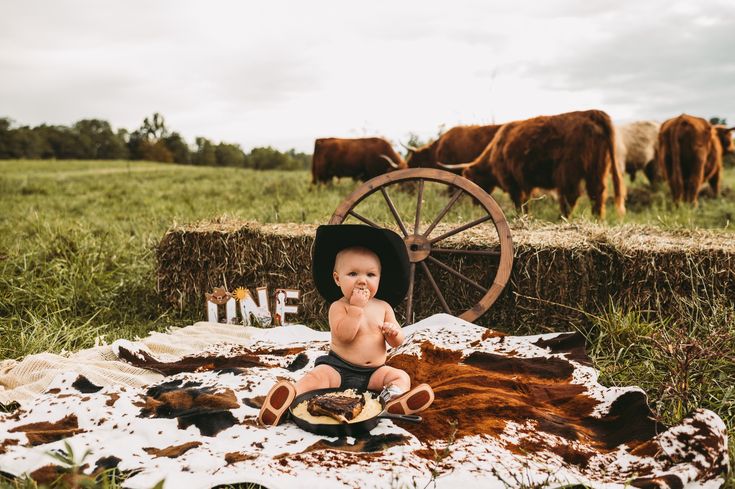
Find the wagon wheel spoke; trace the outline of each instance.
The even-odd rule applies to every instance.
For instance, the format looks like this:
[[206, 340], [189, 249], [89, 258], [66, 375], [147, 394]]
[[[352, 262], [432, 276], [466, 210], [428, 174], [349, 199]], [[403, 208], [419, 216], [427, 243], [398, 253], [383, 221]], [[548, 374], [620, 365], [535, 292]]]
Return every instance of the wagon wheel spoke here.
[[408, 232], [404, 224], [387, 192], [384, 187], [380, 187], [380, 190], [389, 208], [404, 236], [404, 237], [408, 237]]
[[427, 259], [434, 263], [446, 271], [471, 285], [477, 289], [484, 294], [490, 289], [484, 287], [478, 283], [454, 269], [436, 259], [431, 256], [428, 256]]
[[351, 210], [347, 213], [352, 216], [366, 224], [370, 225], [370, 226], [379, 228], [380, 226], [374, 222], [352, 210]]
[[496, 256], [500, 256], [502, 252], [495, 250], [477, 250], [465, 249], [443, 248], [438, 248], [432, 247], [431, 250], [432, 253], [460, 254], [481, 255]]
[[418, 195], [417, 201], [416, 212], [414, 227], [414, 234], [419, 234], [420, 220], [420, 216], [422, 207], [422, 203], [424, 186], [424, 180], [420, 178], [419, 182]]
[[424, 272], [425, 273], [441, 304], [447, 314], [452, 314], [448, 306], [444, 297], [434, 279], [425, 261], [421, 261], [420, 263]]
[[430, 241], [431, 244], [440, 241], [456, 234], [485, 222], [492, 219], [492, 216], [488, 214], [489, 215], [484, 216], [464, 225], [447, 232], [440, 236], [432, 239]]
[[409, 324], [412, 320], [413, 310], [413, 296], [415, 280], [415, 270], [416, 266], [415, 263], [411, 263], [409, 270], [409, 284], [407, 296], [406, 316], [406, 320]]
[[462, 194], [462, 190], [458, 190], [453, 196], [452, 198], [442, 210], [440, 213], [434, 220], [429, 227], [423, 234], [423, 236], [428, 237], [435, 227], [441, 220], [456, 202]]

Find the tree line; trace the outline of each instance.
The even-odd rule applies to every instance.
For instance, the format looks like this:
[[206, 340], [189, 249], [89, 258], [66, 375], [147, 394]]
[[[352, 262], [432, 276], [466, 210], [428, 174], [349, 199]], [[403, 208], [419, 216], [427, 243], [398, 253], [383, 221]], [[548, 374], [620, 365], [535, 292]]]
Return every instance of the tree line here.
[[282, 152], [270, 147], [256, 147], [246, 154], [238, 144], [222, 142], [216, 143], [205, 137], [196, 137], [193, 147], [189, 145], [178, 132], [169, 130], [162, 115], [156, 112], [150, 117], [146, 117], [140, 127], [131, 132], [123, 128], [114, 131], [108, 122], [100, 119], [83, 119], [70, 126], [42, 124], [34, 127], [26, 126], [15, 127], [14, 122], [9, 117], [0, 117], [0, 159], [59, 159], [102, 160], [141, 160], [206, 166], [241, 167], [262, 170], [272, 169], [291, 170], [309, 169], [311, 162], [311, 155], [290, 150]]

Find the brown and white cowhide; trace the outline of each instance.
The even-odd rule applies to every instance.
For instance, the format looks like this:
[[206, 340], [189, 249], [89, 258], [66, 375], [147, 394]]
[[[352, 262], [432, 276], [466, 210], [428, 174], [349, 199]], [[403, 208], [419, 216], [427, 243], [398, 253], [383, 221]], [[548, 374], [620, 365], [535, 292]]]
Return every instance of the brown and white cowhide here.
[[395, 424], [384, 419], [366, 438], [326, 438], [302, 431], [291, 422], [267, 429], [255, 426], [257, 411], [268, 388], [279, 378], [297, 379], [312, 366], [315, 358], [328, 350], [329, 334], [298, 325], [254, 330], [251, 345], [219, 345], [192, 357], [158, 360], [135, 343], [120, 340], [114, 345], [119, 357], [133, 364], [156, 370], [166, 376], [161, 382], [138, 389], [96, 386], [78, 373], [60, 375], [45, 393], [12, 413], [0, 415], [0, 471], [8, 475], [26, 474], [43, 483], [63, 476], [68, 470], [49, 454], [69, 443], [78, 457], [90, 450], [85, 460], [77, 460], [87, 475], [114, 466], [126, 476], [124, 487], [148, 488], [165, 479], [165, 487], [203, 488], [252, 481], [272, 489], [300, 487], [425, 487], [435, 474], [437, 487], [487, 488], [555, 486], [581, 484], [591, 487], [720, 487], [728, 468], [726, 428], [715, 413], [700, 409], [670, 428], [656, 421], [640, 388], [606, 388], [597, 383], [597, 373], [589, 364], [580, 335], [568, 333], [523, 337], [506, 336], [446, 315], [438, 315], [406, 328], [406, 344], [390, 353], [389, 364], [405, 369], [415, 382], [429, 382], [437, 395], [420, 424]]

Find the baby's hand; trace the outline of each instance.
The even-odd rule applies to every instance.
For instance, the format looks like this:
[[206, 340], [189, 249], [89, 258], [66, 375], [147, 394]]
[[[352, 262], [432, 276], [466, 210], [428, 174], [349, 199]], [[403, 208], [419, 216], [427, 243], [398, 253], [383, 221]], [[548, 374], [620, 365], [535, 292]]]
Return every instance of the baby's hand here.
[[389, 322], [384, 322], [382, 326], [381, 325], [381, 330], [384, 336], [389, 337], [394, 337], [398, 335], [400, 328], [398, 324]]
[[351, 296], [349, 302], [351, 305], [359, 307], [365, 307], [369, 301], [370, 295], [369, 290], [365, 288], [354, 288]]

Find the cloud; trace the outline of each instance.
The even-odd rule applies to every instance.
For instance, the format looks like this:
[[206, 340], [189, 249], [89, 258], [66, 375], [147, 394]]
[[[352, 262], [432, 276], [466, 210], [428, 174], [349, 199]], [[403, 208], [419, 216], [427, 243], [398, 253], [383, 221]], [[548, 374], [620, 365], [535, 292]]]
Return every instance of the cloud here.
[[668, 118], [686, 111], [705, 117], [716, 115], [735, 115], [735, 99], [731, 95], [735, 80], [735, 65], [730, 48], [735, 45], [735, 6], [721, 5], [709, 12], [704, 9], [677, 11], [639, 18], [634, 22], [618, 25], [602, 25], [603, 36], [596, 40], [583, 41], [553, 62], [527, 64], [524, 71], [525, 76], [539, 78], [545, 81], [545, 86], [554, 90], [596, 90], [603, 94], [603, 102], [614, 107], [628, 107], [636, 117]]
[[706, 116], [717, 115], [735, 120], [731, 91], [735, 74], [728, 52], [735, 43], [735, 9], [730, 0], [621, 2], [610, 0], [489, 1], [465, 0], [450, 7], [441, 1], [415, 0], [361, 3], [326, 0], [307, 2], [261, 2], [166, 0], [100, 4], [82, 0], [6, 2], [0, 22], [0, 100], [4, 114], [23, 124], [68, 124], [89, 116], [106, 119], [115, 127], [137, 128], [145, 117], [157, 111], [190, 142], [196, 136], [241, 143], [244, 148], [266, 144], [310, 150], [315, 137], [382, 134], [397, 139], [411, 132], [433, 137], [438, 126], [509, 120], [590, 107], [602, 108], [614, 116], [663, 118], [686, 111]]
[[238, 106], [239, 110], [248, 110], [266, 108], [288, 103], [292, 97], [306, 96], [320, 87], [320, 80], [316, 63], [311, 62], [306, 58], [284, 48], [272, 47], [241, 60], [226, 63], [218, 67], [212, 66], [211, 79], [217, 80], [216, 91], [220, 98]]

